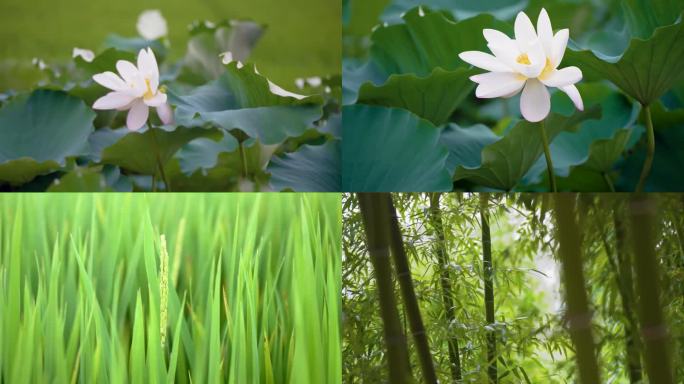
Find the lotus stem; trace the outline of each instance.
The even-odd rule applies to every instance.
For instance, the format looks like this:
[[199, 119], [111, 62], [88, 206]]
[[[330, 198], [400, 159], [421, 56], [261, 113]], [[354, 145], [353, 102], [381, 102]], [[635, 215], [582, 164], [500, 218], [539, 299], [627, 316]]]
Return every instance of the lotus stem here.
[[616, 192], [614, 185], [610, 177], [607, 172], [602, 172], [602, 175], [606, 184], [611, 192]]
[[243, 142], [241, 140], [239, 143], [239, 150], [241, 166], [242, 177], [247, 179], [248, 175], [248, 172], [246, 154], [244, 148]]
[[553, 164], [550, 151], [550, 148], [547, 135], [545, 128], [545, 121], [541, 120], [540, 127], [542, 140], [547, 167], [550, 189], [553, 192], [557, 192], [556, 182], [553, 168]]
[[646, 180], [650, 173], [652, 165], [655, 152], [655, 144], [654, 129], [651, 115], [650, 106], [646, 105], [644, 109], [646, 120], [647, 130], [647, 153], [641, 173], [639, 181], [636, 188], [636, 192], [639, 193], [643, 192]]
[[[165, 185], [166, 192], [171, 192], [171, 187], [168, 179], [166, 176], [163, 163], [162, 163], [159, 151], [157, 138], [156, 136], [156, 132], [154, 128], [150, 128], [152, 131], [153, 138], [155, 142], [155, 154], [159, 171], [163, 181]], [[156, 190], [156, 184], [155, 187]]]

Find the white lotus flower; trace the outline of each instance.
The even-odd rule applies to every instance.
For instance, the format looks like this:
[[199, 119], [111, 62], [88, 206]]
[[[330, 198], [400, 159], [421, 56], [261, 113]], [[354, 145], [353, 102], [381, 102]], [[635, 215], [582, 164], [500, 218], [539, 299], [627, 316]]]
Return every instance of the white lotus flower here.
[[543, 120], [550, 112], [550, 96], [547, 87], [556, 87], [567, 94], [579, 110], [583, 110], [583, 100], [574, 84], [582, 80], [582, 71], [574, 66], [558, 69], [563, 57], [569, 36], [569, 29], [563, 29], [553, 34], [550, 20], [546, 10], [542, 9], [538, 19], [536, 31], [529, 17], [523, 12], [518, 13], [515, 23], [515, 39], [511, 39], [503, 33], [492, 29], [484, 29], [483, 34], [493, 55], [476, 51], [469, 51], [459, 54], [459, 58], [472, 65], [491, 72], [473, 76], [469, 79], [477, 83], [476, 96], [480, 98], [512, 97], [522, 90], [520, 109], [524, 118], [529, 121], [536, 122]]
[[159, 71], [156, 59], [152, 50], [148, 48], [140, 51], [137, 60], [137, 66], [128, 61], [122, 60], [118, 61], [116, 66], [120, 76], [112, 72], [106, 72], [94, 75], [93, 80], [113, 91], [98, 99], [93, 105], [93, 109], [106, 110], [112, 109], [123, 110], [129, 110], [127, 118], [127, 125], [130, 130], [137, 130], [144, 126], [149, 116], [149, 107], [155, 107], [158, 115], [164, 124], [171, 124], [173, 120], [173, 112], [167, 101], [167, 95], [159, 86]]
[[86, 49], [83, 49], [76, 47], [72, 49], [72, 58], [81, 57], [84, 61], [88, 62], [92, 62], [94, 60], [95, 56], [94, 52], [90, 50]]
[[168, 32], [166, 21], [159, 10], [146, 10], [140, 14], [137, 23], [137, 28], [139, 35], [148, 40], [154, 40], [166, 36]]

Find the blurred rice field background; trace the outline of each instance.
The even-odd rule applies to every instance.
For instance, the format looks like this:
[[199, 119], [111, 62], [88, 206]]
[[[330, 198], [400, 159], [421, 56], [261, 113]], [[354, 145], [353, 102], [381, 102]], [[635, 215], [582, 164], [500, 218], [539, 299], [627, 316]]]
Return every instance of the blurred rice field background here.
[[187, 26], [194, 20], [218, 21], [224, 19], [248, 18], [267, 25], [268, 29], [250, 58], [264, 75], [288, 89], [292, 89], [294, 78], [339, 74], [341, 65], [341, 0], [233, 0], [229, 1], [211, 0], [120, 0], [114, 1], [92, 0], [1, 0], [0, 5], [0, 93], [9, 89], [26, 90], [40, 78], [40, 73], [31, 63], [32, 58], [37, 57], [49, 62], [69, 60], [73, 47], [96, 50], [108, 34], [115, 33], [125, 36], [136, 36], [136, 22], [139, 14], [145, 9], [160, 9], [168, 23], [172, 58], [179, 58], [184, 54], [188, 37]]
[[336, 194], [14, 194], [0, 195], [0, 383], [125, 383], [341, 383], [340, 332], [340, 262], [341, 224], [340, 197]]

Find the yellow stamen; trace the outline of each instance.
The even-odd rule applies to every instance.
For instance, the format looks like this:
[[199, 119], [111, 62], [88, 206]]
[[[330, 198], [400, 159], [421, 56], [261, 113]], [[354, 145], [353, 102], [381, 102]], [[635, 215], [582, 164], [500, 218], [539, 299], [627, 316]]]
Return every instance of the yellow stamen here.
[[539, 78], [543, 79], [550, 75], [551, 73], [554, 69], [552, 64], [550, 60], [547, 57], [545, 66], [544, 68], [539, 76]]
[[524, 54], [519, 55], [517, 59], [516, 60], [518, 63], [526, 65], [530, 65], [531, 63], [527, 54], [526, 53], [522, 53]]
[[149, 79], [145, 79], [146, 87], [146, 91], [144, 95], [143, 96], [145, 100], [148, 100], [154, 97], [154, 95], [151, 88]]

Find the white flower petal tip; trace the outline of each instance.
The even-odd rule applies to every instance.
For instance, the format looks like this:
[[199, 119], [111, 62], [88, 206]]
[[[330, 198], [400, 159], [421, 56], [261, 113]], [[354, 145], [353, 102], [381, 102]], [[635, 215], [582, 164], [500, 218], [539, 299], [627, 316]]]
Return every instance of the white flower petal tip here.
[[575, 85], [569, 85], [567, 86], [559, 87], [559, 89], [568, 95], [577, 109], [583, 112], [584, 108], [583, 101], [579, 92]]
[[127, 118], [127, 127], [131, 130], [137, 130], [144, 126], [149, 116], [149, 107], [156, 108], [161, 120], [166, 124], [173, 122], [173, 113], [167, 102], [167, 97], [164, 87], [159, 87], [159, 68], [154, 53], [149, 47], [138, 52], [137, 65], [130, 62], [121, 60], [116, 63], [118, 74], [111, 72], [100, 73], [93, 76], [93, 80], [99, 84], [113, 91], [97, 100], [93, 105], [93, 109], [106, 110], [114, 109], [122, 111], [129, 110]]
[[87, 49], [83, 49], [75, 47], [72, 51], [72, 57], [75, 58], [80, 57], [85, 61], [89, 63], [93, 61], [95, 58], [95, 53], [92, 51]]
[[136, 25], [138, 33], [144, 38], [148, 40], [155, 40], [165, 36], [168, 34], [167, 22], [159, 10], [146, 10], [140, 14]]
[[222, 52], [219, 56], [221, 59], [223, 64], [225, 65], [229, 64], [234, 60], [232, 52], [228, 51], [223, 53]]
[[559, 68], [569, 39], [569, 29], [563, 29], [554, 34], [550, 18], [547, 11], [542, 7], [535, 26], [527, 15], [523, 11], [517, 14], [514, 25], [514, 39], [494, 29], [484, 29], [483, 34], [491, 53], [472, 51], [460, 52], [459, 58], [469, 64], [490, 72], [478, 75], [471, 76], [470, 80], [478, 84], [475, 93], [476, 97], [481, 98], [511, 97], [522, 90], [521, 103], [521, 112], [526, 121], [537, 122], [543, 120], [550, 112], [550, 97], [548, 87], [557, 87], [568, 95], [579, 110], [583, 110], [583, 103], [575, 84], [582, 80], [582, 71], [576, 67]]
[[287, 97], [291, 97], [300, 100], [305, 98], [306, 96], [304, 95], [296, 94], [288, 91], [282, 88], [268, 80], [269, 90], [274, 94], [280, 96]]
[[169, 104], [165, 103], [155, 108], [160, 119], [164, 125], [174, 124], [174, 117], [173, 110]]

